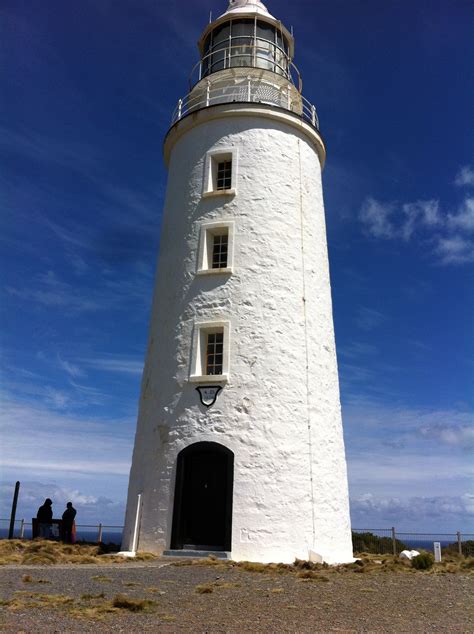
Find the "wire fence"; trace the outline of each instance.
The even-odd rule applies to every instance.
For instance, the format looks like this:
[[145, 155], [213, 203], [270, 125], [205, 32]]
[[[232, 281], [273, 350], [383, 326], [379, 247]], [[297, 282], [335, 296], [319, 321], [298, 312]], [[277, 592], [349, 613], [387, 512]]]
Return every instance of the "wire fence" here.
[[[76, 524], [76, 541], [79, 542], [121, 544], [122, 536], [123, 526], [119, 525], [109, 525], [98, 523], [100, 524]], [[32, 539], [32, 522], [28, 522], [23, 520], [16, 520], [14, 524], [13, 537], [17, 539]], [[10, 520], [0, 518], [0, 539], [4, 539], [8, 537], [10, 524]]]
[[352, 529], [354, 553], [360, 553], [389, 554], [398, 555], [402, 550], [433, 551], [435, 541], [439, 542], [443, 551], [447, 553], [457, 553], [467, 557], [474, 556], [474, 534], [463, 533], [459, 532], [453, 533], [429, 533], [407, 532], [398, 531], [393, 527], [389, 529], [356, 528]]
[[[397, 556], [402, 550], [433, 551], [433, 542], [439, 542], [443, 551], [447, 553], [456, 553], [469, 557], [474, 556], [474, 534], [462, 533], [434, 533], [400, 532], [393, 527], [380, 529], [366, 528], [353, 528], [352, 533], [354, 553], [392, 554]], [[123, 526], [115, 525], [100, 524], [76, 524], [76, 540], [90, 543], [121, 544]], [[24, 520], [16, 520], [14, 526], [13, 537], [19, 539], [32, 539], [32, 523]], [[0, 519], [0, 539], [8, 538], [10, 521], [6, 519]]]

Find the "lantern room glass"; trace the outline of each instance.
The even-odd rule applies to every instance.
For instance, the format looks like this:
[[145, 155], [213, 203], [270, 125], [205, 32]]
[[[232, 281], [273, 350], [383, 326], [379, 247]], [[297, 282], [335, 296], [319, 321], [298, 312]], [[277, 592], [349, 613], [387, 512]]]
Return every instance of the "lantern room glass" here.
[[201, 78], [224, 69], [238, 67], [255, 67], [271, 71], [289, 78], [289, 69], [290, 61], [288, 53], [289, 49], [288, 41], [279, 28], [271, 23], [260, 20], [248, 19], [233, 19], [217, 25], [215, 29], [208, 34], [204, 43], [202, 58]]

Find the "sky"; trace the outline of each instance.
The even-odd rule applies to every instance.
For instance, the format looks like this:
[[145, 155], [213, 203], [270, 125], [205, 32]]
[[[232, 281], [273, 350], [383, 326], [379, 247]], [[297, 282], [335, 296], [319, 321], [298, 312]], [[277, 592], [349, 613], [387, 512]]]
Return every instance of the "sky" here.
[[[123, 524], [166, 181], [162, 145], [177, 99], [187, 93], [189, 73], [198, 59], [196, 43], [210, 16], [225, 12], [226, 0], [80, 0], [2, 0], [0, 11], [0, 207], [1, 447], [0, 518], [8, 518], [15, 480], [22, 481], [17, 517], [31, 518], [47, 495], [59, 517], [70, 499], [78, 510], [77, 523]], [[334, 314], [353, 527], [360, 528], [396, 527], [399, 531], [474, 532], [473, 452], [474, 366], [473, 308], [474, 224], [474, 6], [470, 0], [292, 0], [268, 0], [267, 8], [295, 32], [297, 65], [303, 77], [303, 95], [316, 105], [328, 156], [323, 176]]]

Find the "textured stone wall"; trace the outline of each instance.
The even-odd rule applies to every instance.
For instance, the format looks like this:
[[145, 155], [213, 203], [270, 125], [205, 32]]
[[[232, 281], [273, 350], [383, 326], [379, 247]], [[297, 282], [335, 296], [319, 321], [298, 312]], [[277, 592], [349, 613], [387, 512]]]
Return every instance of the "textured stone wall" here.
[[[171, 153], [158, 268], [129, 491], [124, 547], [129, 548], [138, 492], [143, 492], [140, 550], [160, 551], [170, 546], [176, 462], [178, 452], [193, 442], [211, 441], [223, 444], [235, 453], [232, 535], [232, 558], [259, 561], [293, 561], [295, 557], [307, 558], [310, 549], [320, 554], [327, 562], [346, 561], [352, 558], [347, 485], [333, 325], [320, 163], [315, 149], [305, 134], [282, 122], [244, 115], [201, 122], [179, 138]], [[194, 322], [211, 320], [230, 320], [230, 377], [212, 409], [201, 406], [195, 384], [189, 382]], [[232, 219], [235, 223], [234, 266], [233, 274], [196, 276], [200, 222]], [[220, 148], [238, 147], [238, 172], [235, 196], [202, 197], [206, 152]]]

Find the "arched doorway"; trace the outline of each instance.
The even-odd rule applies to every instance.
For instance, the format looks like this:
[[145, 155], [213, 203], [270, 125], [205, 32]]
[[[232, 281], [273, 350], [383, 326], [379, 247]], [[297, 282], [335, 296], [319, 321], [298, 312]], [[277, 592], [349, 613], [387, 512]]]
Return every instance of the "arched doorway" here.
[[199, 442], [184, 449], [178, 454], [173, 515], [171, 549], [231, 551], [233, 476], [234, 455], [229, 449], [217, 443], [209, 442]]

